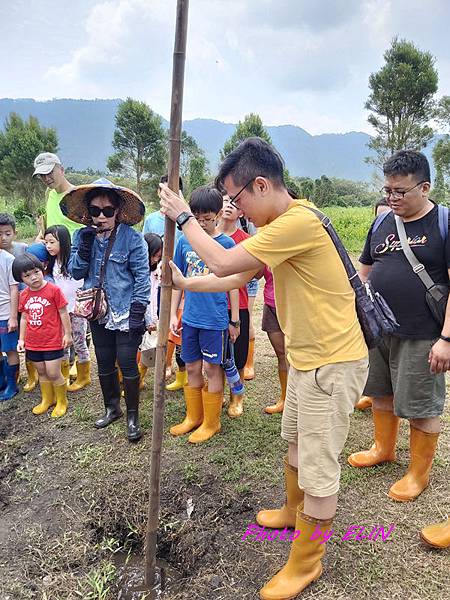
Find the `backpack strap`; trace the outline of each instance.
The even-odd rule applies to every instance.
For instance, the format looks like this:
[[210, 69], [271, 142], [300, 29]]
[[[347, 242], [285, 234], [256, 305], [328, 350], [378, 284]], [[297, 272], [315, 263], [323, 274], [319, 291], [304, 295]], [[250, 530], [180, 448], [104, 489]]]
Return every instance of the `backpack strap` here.
[[447, 241], [449, 224], [448, 226], [449, 212], [448, 207], [438, 204], [438, 219], [440, 234], [442, 239], [444, 243]]
[[384, 220], [392, 211], [388, 210], [390, 211], [385, 211], [376, 217], [373, 223], [372, 230], [372, 234], [376, 232], [376, 231], [380, 226]]

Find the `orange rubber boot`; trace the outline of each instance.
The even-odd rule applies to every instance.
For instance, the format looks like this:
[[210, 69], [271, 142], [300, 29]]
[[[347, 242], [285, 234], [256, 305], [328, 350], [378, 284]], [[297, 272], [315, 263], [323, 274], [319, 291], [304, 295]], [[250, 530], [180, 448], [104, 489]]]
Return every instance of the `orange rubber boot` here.
[[253, 380], [255, 376], [254, 365], [254, 357], [255, 341], [255, 337], [249, 340], [248, 355], [246, 364], [244, 368], [244, 380], [248, 381], [249, 380]]
[[202, 388], [193, 388], [186, 384], [183, 389], [186, 407], [186, 415], [184, 419], [181, 423], [170, 428], [170, 434], [174, 436], [184, 435], [201, 425], [203, 418]]
[[421, 539], [428, 545], [437, 548], [442, 549], [450, 547], [450, 518], [445, 521], [441, 523], [428, 526], [423, 529], [420, 534]]
[[425, 490], [429, 483], [429, 478], [433, 460], [435, 454], [439, 433], [427, 433], [410, 426], [410, 462], [408, 470], [405, 476], [391, 487], [388, 493], [389, 497], [397, 501], [404, 502], [410, 501], [416, 498]]
[[295, 527], [296, 521], [297, 509], [302, 511], [304, 503], [304, 491], [298, 487], [298, 469], [289, 465], [287, 457], [284, 457], [284, 469], [286, 497], [284, 505], [280, 509], [268, 510], [262, 510], [256, 515], [256, 520], [259, 525], [269, 528], [280, 529], [286, 527]]
[[283, 412], [286, 395], [288, 374], [288, 371], [284, 370], [278, 369], [278, 372], [281, 389], [281, 394], [280, 398], [276, 404], [268, 406], [263, 410], [267, 413], [270, 414], [282, 413]]
[[223, 399], [223, 391], [213, 393], [204, 388], [203, 388], [202, 393], [203, 413], [204, 415], [202, 425], [189, 436], [188, 441], [191, 443], [200, 443], [208, 440], [221, 430], [221, 415]]
[[374, 466], [382, 463], [395, 461], [396, 457], [396, 444], [400, 419], [389, 411], [381, 411], [373, 409], [373, 417], [375, 432], [375, 442], [369, 450], [351, 454], [348, 458], [348, 462], [351, 466], [360, 468]]
[[355, 406], [355, 409], [360, 410], [365, 410], [372, 407], [372, 397], [364, 396], [362, 396]]
[[295, 530], [301, 532], [293, 541], [287, 563], [260, 591], [260, 599], [265, 600], [290, 600], [295, 598], [311, 583], [319, 578], [322, 573], [322, 565], [321, 561], [326, 549], [323, 535], [317, 535], [315, 539], [310, 539], [317, 530], [324, 532], [331, 529], [332, 520], [318, 520], [305, 515], [298, 510], [295, 526]]

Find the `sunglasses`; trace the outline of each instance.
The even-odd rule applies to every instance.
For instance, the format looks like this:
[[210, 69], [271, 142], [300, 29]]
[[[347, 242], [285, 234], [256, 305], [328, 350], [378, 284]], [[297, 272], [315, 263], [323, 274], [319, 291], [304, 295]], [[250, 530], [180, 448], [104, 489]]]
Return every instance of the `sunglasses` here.
[[113, 217], [116, 211], [116, 208], [112, 206], [108, 206], [101, 208], [97, 206], [92, 205], [88, 207], [88, 212], [91, 217], [95, 217], [96, 218], [100, 216], [100, 214], [103, 214], [106, 218], [110, 218]]

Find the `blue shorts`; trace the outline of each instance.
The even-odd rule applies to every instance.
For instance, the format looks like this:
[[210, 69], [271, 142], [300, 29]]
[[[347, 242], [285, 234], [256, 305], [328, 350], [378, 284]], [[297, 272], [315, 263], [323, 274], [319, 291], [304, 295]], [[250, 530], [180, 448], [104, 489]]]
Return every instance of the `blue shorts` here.
[[259, 280], [255, 278], [251, 280], [246, 284], [248, 295], [251, 297], [255, 297], [257, 294], [259, 286]]
[[3, 352], [17, 351], [18, 335], [18, 330], [8, 333], [8, 320], [0, 320], [0, 350]]
[[202, 359], [211, 364], [221, 364], [224, 360], [228, 335], [228, 330], [209, 330], [197, 328], [183, 323], [181, 353], [181, 357], [185, 363], [192, 363]]

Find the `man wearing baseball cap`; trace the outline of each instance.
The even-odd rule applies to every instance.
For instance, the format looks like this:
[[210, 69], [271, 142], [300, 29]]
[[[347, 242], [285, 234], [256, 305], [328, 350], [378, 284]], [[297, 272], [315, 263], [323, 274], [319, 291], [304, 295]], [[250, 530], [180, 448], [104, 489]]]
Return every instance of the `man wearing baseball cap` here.
[[[59, 158], [56, 154], [48, 152], [42, 152], [34, 160], [34, 169], [33, 177], [38, 176], [47, 187], [46, 197], [45, 228], [54, 225], [61, 224], [66, 226], [72, 236], [75, 231], [81, 227], [81, 225], [69, 219], [61, 212], [60, 205], [60, 201], [67, 192], [73, 188], [72, 184], [66, 179], [63, 167]], [[37, 238], [42, 239], [42, 231]]]

